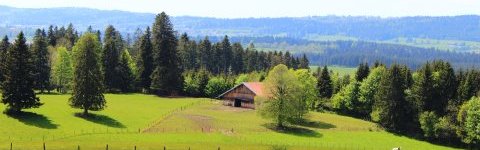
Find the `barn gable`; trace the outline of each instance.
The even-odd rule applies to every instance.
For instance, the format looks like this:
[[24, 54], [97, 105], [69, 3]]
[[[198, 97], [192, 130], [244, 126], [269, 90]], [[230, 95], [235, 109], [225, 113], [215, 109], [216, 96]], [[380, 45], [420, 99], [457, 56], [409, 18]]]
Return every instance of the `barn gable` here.
[[263, 84], [259, 82], [245, 82], [241, 84], [234, 87], [218, 96], [217, 98], [222, 99], [223, 99], [223, 104], [229, 106], [239, 107], [250, 108], [254, 108], [254, 100], [255, 96], [259, 96], [263, 95]]

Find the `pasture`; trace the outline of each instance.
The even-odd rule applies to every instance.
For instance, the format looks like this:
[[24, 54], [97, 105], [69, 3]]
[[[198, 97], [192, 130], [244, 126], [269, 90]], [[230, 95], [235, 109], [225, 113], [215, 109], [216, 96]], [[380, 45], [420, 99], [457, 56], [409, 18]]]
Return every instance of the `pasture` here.
[[[94, 112], [94, 117], [86, 118], [77, 117], [75, 114], [83, 110], [73, 109], [68, 106], [69, 95], [40, 95], [41, 100], [45, 105], [36, 109], [30, 109], [22, 116], [13, 117], [2, 114], [0, 116], [0, 150], [9, 149], [11, 142], [14, 150], [25, 149], [41, 149], [44, 141], [48, 149], [77, 149], [79, 145], [81, 149], [105, 149], [106, 145], [111, 149], [133, 149], [135, 145], [139, 150], [148, 149], [177, 149], [227, 149], [343, 149], [374, 149], [383, 150], [395, 147], [402, 147], [402, 149], [452, 149], [385, 132], [373, 123], [357, 119], [332, 114], [312, 112], [307, 115], [309, 121], [290, 130], [280, 131], [271, 129], [270, 121], [260, 118], [252, 109], [242, 109], [222, 106], [220, 102], [215, 100], [199, 98], [160, 98], [155, 96], [138, 94], [126, 94], [122, 95], [106, 94], [107, 107], [104, 111]], [[4, 110], [3, 104], [0, 109]]]

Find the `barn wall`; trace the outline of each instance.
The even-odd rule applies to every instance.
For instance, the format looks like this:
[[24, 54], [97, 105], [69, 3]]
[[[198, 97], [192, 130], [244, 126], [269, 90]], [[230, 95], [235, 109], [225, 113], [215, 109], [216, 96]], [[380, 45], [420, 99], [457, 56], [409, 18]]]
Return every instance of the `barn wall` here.
[[241, 85], [225, 94], [222, 98], [224, 100], [223, 103], [224, 105], [229, 106], [233, 106], [234, 104], [235, 99], [238, 99], [247, 100], [242, 102], [241, 106], [245, 108], [254, 108], [254, 100], [255, 94], [251, 91], [244, 85]]

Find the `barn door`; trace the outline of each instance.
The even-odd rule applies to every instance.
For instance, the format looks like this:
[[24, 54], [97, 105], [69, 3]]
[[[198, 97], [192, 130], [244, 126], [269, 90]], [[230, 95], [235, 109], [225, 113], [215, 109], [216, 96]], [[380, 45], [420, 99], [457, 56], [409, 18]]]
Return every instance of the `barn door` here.
[[234, 103], [234, 107], [241, 107], [241, 100], [239, 99], [235, 99]]

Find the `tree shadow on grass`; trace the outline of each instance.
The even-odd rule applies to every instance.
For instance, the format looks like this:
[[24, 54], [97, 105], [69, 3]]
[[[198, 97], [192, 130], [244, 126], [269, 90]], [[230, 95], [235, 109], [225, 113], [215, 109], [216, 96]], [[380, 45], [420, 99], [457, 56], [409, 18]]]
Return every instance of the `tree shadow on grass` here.
[[297, 126], [287, 126], [280, 128], [275, 126], [275, 124], [271, 123], [269, 124], [264, 124], [263, 126], [269, 129], [278, 133], [282, 133], [287, 134], [298, 136], [307, 137], [322, 137], [323, 135], [315, 131], [310, 129]]
[[87, 115], [82, 114], [84, 113], [76, 113], [74, 114], [77, 118], [78, 117], [91, 122], [103, 125], [115, 128], [125, 128], [127, 127], [120, 122], [110, 117], [105, 115], [95, 114], [90, 113]]
[[7, 116], [18, 120], [19, 121], [27, 125], [33, 126], [46, 129], [54, 129], [58, 128], [59, 125], [52, 123], [52, 121], [45, 116], [43, 115], [31, 112], [21, 112], [17, 113], [6, 113]]
[[303, 120], [297, 123], [296, 124], [296, 125], [304, 127], [320, 129], [327, 129], [336, 128], [336, 126], [332, 124], [328, 123], [321, 122], [319, 121], [315, 121]]

